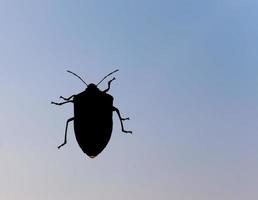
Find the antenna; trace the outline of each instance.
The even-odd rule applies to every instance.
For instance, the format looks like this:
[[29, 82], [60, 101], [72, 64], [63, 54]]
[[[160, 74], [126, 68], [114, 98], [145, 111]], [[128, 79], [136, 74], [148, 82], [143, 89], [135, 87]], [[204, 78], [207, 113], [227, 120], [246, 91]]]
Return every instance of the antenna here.
[[87, 87], [89, 85], [79, 76], [73, 72], [68, 70], [67, 71], [67, 72], [72, 74], [79, 78]]
[[105, 79], [112, 74], [120, 70], [118, 70], [118, 69], [114, 71], [105, 76], [97, 85], [97, 86]]

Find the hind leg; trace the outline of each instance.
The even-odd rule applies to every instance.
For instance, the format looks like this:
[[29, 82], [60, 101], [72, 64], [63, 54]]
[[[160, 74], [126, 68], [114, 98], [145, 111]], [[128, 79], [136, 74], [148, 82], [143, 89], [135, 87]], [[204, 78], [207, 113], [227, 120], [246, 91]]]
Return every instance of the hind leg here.
[[67, 142], [67, 131], [69, 122], [73, 121], [74, 120], [74, 116], [73, 118], [68, 119], [66, 123], [65, 133], [64, 142], [62, 144], [58, 146], [58, 149], [65, 145]]
[[123, 122], [125, 120], [129, 120], [129, 118], [122, 118], [120, 113], [119, 109], [118, 109], [115, 107], [113, 107], [113, 111], [115, 111], [117, 113], [120, 120], [121, 128], [122, 128], [122, 132], [129, 133], [133, 134], [132, 133], [132, 131], [128, 131], [124, 129]]

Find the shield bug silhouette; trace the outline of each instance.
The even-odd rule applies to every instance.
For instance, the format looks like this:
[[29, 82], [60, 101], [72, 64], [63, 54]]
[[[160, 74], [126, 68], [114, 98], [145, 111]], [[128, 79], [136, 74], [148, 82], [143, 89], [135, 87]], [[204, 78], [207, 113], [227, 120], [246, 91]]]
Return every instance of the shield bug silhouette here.
[[82, 78], [73, 72], [67, 71], [72, 74], [79, 78], [87, 87], [84, 91], [78, 94], [73, 95], [67, 98], [61, 96], [59, 97], [65, 101], [59, 103], [51, 102], [51, 103], [59, 106], [68, 103], [74, 103], [74, 117], [67, 120], [65, 130], [64, 142], [58, 146], [58, 149], [63, 146], [67, 143], [67, 131], [69, 122], [74, 121], [74, 130], [77, 142], [84, 153], [93, 158], [103, 151], [110, 139], [112, 133], [113, 125], [113, 121], [112, 116], [114, 111], [117, 113], [121, 124], [122, 132], [127, 133], [132, 133], [132, 131], [127, 131], [124, 129], [123, 122], [125, 120], [129, 120], [129, 118], [123, 118], [121, 117], [119, 109], [113, 106], [113, 97], [107, 93], [110, 88], [111, 82], [115, 80], [115, 77], [108, 81], [108, 88], [103, 91], [99, 90], [97, 86], [105, 79], [112, 74], [119, 70], [115, 70], [107, 75], [100, 81], [96, 85], [92, 83], [88, 85]]

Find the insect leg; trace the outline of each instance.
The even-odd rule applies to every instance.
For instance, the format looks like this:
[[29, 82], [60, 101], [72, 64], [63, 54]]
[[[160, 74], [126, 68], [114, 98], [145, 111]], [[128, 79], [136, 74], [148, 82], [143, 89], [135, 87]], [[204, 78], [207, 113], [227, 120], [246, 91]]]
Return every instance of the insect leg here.
[[67, 131], [69, 122], [73, 121], [74, 120], [74, 116], [73, 118], [68, 119], [66, 123], [65, 134], [64, 142], [60, 145], [59, 144], [58, 149], [63, 146], [67, 143]]
[[109, 91], [111, 83], [111, 82], [115, 80], [115, 76], [114, 78], [108, 81], [108, 88], [103, 91], [104, 93], [105, 91], [105, 93]]
[[66, 101], [68, 101], [75, 96], [73, 95], [71, 96], [67, 98], [66, 98], [62, 96], [58, 97]]
[[117, 113], [120, 120], [122, 131], [123, 132], [127, 133], [131, 133], [132, 135], [132, 131], [126, 131], [123, 126], [123, 121], [125, 120], [129, 120], [129, 118], [123, 118], [121, 117], [119, 109], [118, 109], [115, 107], [113, 107], [113, 111], [115, 111]]
[[51, 104], [60, 105], [62, 105], [68, 103], [73, 103], [72, 99], [71, 101], [67, 101], [59, 103], [53, 102], [52, 100]]

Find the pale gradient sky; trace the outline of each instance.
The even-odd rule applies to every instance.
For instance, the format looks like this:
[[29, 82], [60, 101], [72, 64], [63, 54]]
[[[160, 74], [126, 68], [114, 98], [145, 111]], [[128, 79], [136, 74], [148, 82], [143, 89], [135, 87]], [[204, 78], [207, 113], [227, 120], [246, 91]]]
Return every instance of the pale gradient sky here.
[[[258, 198], [258, 60], [257, 54], [258, 50], [258, 2], [253, 0], [219, 0], [215, 1], [199, 0], [142, 1], [130, 0], [89, 1], [83, 0], [0, 0], [0, 67], [1, 71], [0, 130], [0, 200], [65, 200], [76, 199], [105, 200], [238, 200]], [[72, 105], [66, 105], [59, 107], [51, 105], [50, 101], [57, 100], [60, 95], [67, 96], [78, 93], [85, 89], [83, 83], [64, 71], [68, 69], [80, 74], [88, 83], [98, 81], [105, 75], [116, 68], [120, 69], [109, 93], [115, 97], [114, 105], [119, 108], [122, 114], [132, 119], [124, 124], [127, 129], [133, 130], [134, 135], [122, 134], [118, 118], [114, 114], [114, 128], [111, 140], [106, 149], [93, 161], [84, 155], [76, 143], [72, 124], [69, 128], [67, 145], [60, 150], [56, 148], [63, 140], [66, 120], [74, 115]], [[107, 80], [99, 88], [104, 89], [107, 85]]]

